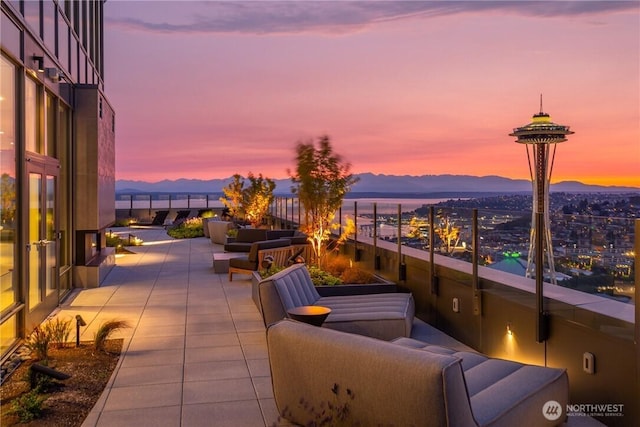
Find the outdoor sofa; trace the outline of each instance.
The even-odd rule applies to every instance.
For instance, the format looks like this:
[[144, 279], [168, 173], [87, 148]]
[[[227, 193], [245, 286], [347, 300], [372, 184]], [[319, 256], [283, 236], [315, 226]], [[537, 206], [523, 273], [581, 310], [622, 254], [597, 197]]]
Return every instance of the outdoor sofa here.
[[236, 237], [232, 239], [228, 239], [224, 246], [224, 252], [244, 252], [248, 253], [251, 249], [251, 245], [255, 242], [267, 240], [267, 229], [247, 228], [239, 228]]
[[331, 312], [323, 323], [325, 327], [387, 340], [410, 336], [415, 312], [415, 304], [411, 293], [391, 293], [345, 296], [337, 296], [321, 297], [315, 288], [305, 264], [295, 264], [259, 282], [258, 293], [264, 322], [266, 326], [288, 317], [287, 311], [295, 307], [304, 306], [321, 306], [330, 308]]
[[[518, 426], [533, 427], [561, 425], [567, 418], [563, 412], [568, 402], [568, 380], [566, 370], [529, 365], [487, 357], [478, 353], [457, 351], [404, 338], [391, 342], [310, 325], [285, 318], [267, 328], [267, 341], [274, 399], [281, 414], [288, 420], [300, 425], [309, 425], [322, 410], [338, 424], [337, 419], [346, 405], [348, 410], [340, 425], [450, 426], [455, 427], [477, 426], [506, 427]], [[552, 405], [552, 410], [543, 411], [545, 404]]]

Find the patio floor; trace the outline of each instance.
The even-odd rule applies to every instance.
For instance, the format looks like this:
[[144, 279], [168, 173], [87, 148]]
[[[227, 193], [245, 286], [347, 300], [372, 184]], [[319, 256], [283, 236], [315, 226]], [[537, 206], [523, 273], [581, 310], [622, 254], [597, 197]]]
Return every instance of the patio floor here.
[[[81, 341], [91, 341], [98, 326], [108, 319], [127, 320], [132, 327], [116, 333], [114, 337], [124, 339], [122, 353], [117, 366], [101, 397], [84, 422], [83, 427], [203, 426], [230, 427], [291, 426], [286, 421], [280, 422], [273, 397], [264, 328], [261, 317], [251, 298], [251, 283], [249, 276], [236, 275], [231, 283], [225, 274], [215, 274], [212, 265], [213, 252], [223, 252], [222, 245], [213, 245], [208, 238], [176, 240], [168, 236], [163, 228], [124, 229], [112, 228], [113, 232], [131, 233], [143, 240], [145, 245], [131, 249], [136, 253], [118, 256], [116, 265], [99, 288], [76, 290], [53, 314], [65, 320], [80, 314], [88, 325], [81, 330]], [[416, 318], [411, 336], [420, 340], [465, 350], [469, 348]], [[588, 417], [573, 417], [567, 425], [601, 425]]]
[[82, 426], [231, 426], [270, 426], [277, 423], [278, 415], [273, 398], [263, 322], [251, 298], [250, 277], [239, 275], [229, 282], [226, 274], [214, 274], [212, 266], [212, 253], [223, 250], [221, 246], [212, 245], [207, 238], [176, 240], [168, 237], [164, 228], [112, 229], [132, 233], [145, 241], [143, 246], [132, 248], [135, 253], [117, 257], [116, 265], [99, 288], [76, 291], [54, 314], [66, 319], [80, 314], [88, 325], [81, 330], [81, 340], [91, 341], [96, 328], [107, 319], [126, 319], [132, 327], [116, 334], [124, 339], [122, 355], [105, 391]]

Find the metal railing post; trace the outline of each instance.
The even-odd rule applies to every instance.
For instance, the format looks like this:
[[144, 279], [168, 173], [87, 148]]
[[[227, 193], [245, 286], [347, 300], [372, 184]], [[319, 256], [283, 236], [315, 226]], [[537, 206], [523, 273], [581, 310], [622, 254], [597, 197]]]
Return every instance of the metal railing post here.
[[375, 201], [373, 204], [373, 242], [374, 264], [374, 271], [378, 271], [380, 268], [380, 258], [378, 254], [377, 247], [377, 233], [378, 223], [377, 208], [377, 204]]
[[473, 209], [472, 222], [472, 271], [473, 311], [474, 315], [481, 315], [481, 295], [479, 278], [478, 274], [479, 244], [478, 212], [478, 209]]
[[438, 279], [435, 272], [434, 250], [435, 244], [435, 209], [432, 204], [429, 209], [429, 252], [430, 274], [430, 278], [431, 294], [438, 296], [439, 291], [438, 286]]

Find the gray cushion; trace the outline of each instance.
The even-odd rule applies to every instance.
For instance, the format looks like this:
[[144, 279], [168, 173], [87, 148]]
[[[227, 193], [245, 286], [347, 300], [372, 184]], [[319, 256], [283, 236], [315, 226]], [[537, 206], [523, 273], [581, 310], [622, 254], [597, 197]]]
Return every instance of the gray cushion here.
[[385, 340], [390, 340], [400, 337], [410, 337], [415, 311], [415, 305], [412, 295], [407, 293], [386, 293], [382, 294], [373, 294], [349, 296], [322, 297], [314, 304], [331, 308], [332, 312], [325, 321], [324, 326], [329, 328], [368, 336]]
[[[325, 328], [320, 328], [289, 320], [283, 320], [269, 327], [267, 331], [267, 340], [274, 397], [278, 409], [286, 413], [286, 418], [300, 425], [310, 425], [313, 414], [319, 412], [328, 403], [349, 404], [349, 415], [342, 423], [335, 421], [329, 425], [393, 426], [470, 426], [474, 425], [464, 384], [460, 362], [456, 357], [408, 349], [368, 337], [343, 333]], [[353, 399], [348, 399], [347, 388], [353, 392]], [[336, 383], [338, 387], [337, 395], [331, 391]]]
[[[460, 359], [474, 417], [480, 426], [535, 426], [556, 425], [543, 417], [542, 406], [549, 400], [556, 400], [564, 409], [568, 401], [568, 378], [565, 370], [524, 364], [506, 360], [491, 358], [476, 352], [458, 351], [444, 347], [426, 344], [416, 340], [403, 338], [392, 341], [397, 345], [414, 348], [433, 353], [450, 355]], [[561, 423], [565, 418], [561, 417], [557, 424]]]
[[267, 240], [266, 235], [267, 229], [243, 228], [239, 229], [236, 237], [235, 242], [240, 243], [251, 243], [259, 241]]
[[240, 252], [247, 253], [250, 251], [252, 243], [248, 242], [230, 242], [232, 243], [228, 243], [224, 244], [224, 251], [227, 252]]

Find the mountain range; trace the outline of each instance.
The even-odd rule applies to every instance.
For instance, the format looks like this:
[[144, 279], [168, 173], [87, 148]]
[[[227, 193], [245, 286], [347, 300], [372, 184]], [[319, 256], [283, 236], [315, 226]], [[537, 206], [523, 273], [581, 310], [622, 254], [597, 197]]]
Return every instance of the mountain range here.
[[[475, 194], [529, 193], [532, 189], [530, 180], [513, 179], [496, 176], [440, 175], [424, 175], [418, 176], [363, 173], [354, 175], [360, 180], [352, 187], [351, 195], [361, 197], [377, 196], [398, 197], [455, 197], [470, 197]], [[208, 180], [190, 179], [165, 180], [151, 183], [143, 181], [116, 180], [116, 193], [220, 193], [233, 179], [229, 178]], [[640, 188], [632, 187], [590, 185], [575, 181], [564, 181], [550, 185], [552, 192], [586, 193], [603, 192], [639, 192]], [[291, 179], [276, 179], [275, 195], [290, 195]]]

